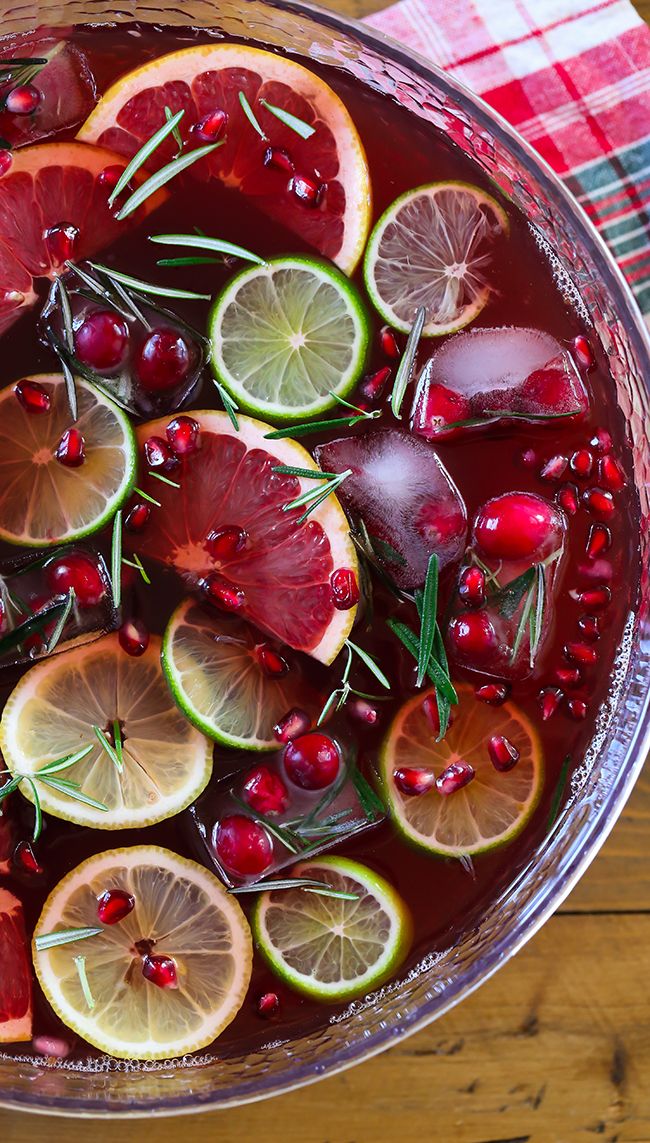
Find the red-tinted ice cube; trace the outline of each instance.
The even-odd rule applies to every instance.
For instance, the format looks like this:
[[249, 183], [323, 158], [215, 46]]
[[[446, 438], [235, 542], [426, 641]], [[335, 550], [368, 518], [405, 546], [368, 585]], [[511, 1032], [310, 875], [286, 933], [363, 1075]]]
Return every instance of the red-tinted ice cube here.
[[[7, 43], [0, 48], [0, 66], [3, 60], [14, 57], [43, 58], [49, 60], [31, 81], [39, 96], [35, 109], [31, 114], [13, 114], [10, 106], [0, 112], [0, 135], [15, 147], [42, 141], [79, 125], [87, 118], [96, 100], [96, 86], [86, 55], [76, 46], [55, 35], [29, 35]], [[3, 89], [3, 95], [20, 79], [20, 71], [15, 71], [11, 81]]]
[[315, 449], [317, 460], [325, 471], [342, 472], [350, 468], [351, 473], [338, 488], [337, 495], [356, 523], [363, 521], [377, 558], [385, 567], [399, 587], [408, 590], [419, 586], [424, 582], [429, 556], [436, 551], [442, 568], [458, 559], [465, 545], [467, 526], [465, 505], [457, 489], [433, 448], [399, 429], [388, 429], [333, 441]]

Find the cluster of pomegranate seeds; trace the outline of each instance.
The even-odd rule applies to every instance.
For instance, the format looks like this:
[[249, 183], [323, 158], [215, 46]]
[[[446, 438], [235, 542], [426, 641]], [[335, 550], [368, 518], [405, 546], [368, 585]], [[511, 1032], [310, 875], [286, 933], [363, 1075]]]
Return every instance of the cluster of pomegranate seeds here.
[[340, 751], [335, 742], [325, 734], [318, 732], [312, 732], [293, 739], [287, 744], [283, 757], [283, 764], [288, 777], [293, 783], [303, 789], [312, 791], [323, 789], [331, 785], [338, 775], [341, 761]]
[[519, 750], [505, 736], [495, 735], [488, 740], [488, 752], [492, 763], [495, 769], [500, 772], [508, 772], [516, 765], [519, 760], [520, 756]]
[[78, 429], [74, 428], [70, 428], [65, 431], [59, 441], [54, 453], [55, 458], [58, 462], [66, 467], [74, 468], [79, 467], [85, 462], [85, 444], [84, 437]]
[[200, 446], [200, 426], [196, 420], [186, 415], [180, 415], [172, 420], [166, 428], [166, 437], [175, 454], [182, 457], [194, 453]]
[[8, 93], [4, 101], [5, 108], [9, 113], [20, 116], [33, 114], [36, 110], [41, 100], [41, 93], [33, 84], [29, 83], [16, 87]]
[[263, 643], [255, 646], [255, 655], [258, 663], [264, 674], [272, 678], [280, 678], [288, 674], [290, 668], [288, 662], [276, 651], [268, 644]]
[[206, 536], [205, 548], [211, 558], [217, 562], [224, 562], [232, 559], [244, 549], [248, 538], [246, 531], [237, 525], [229, 525], [212, 531]]
[[253, 811], [264, 815], [281, 813], [285, 811], [289, 802], [289, 797], [287, 788], [278, 775], [267, 766], [259, 765], [248, 774], [244, 782], [242, 794], [243, 798]]
[[89, 313], [75, 333], [75, 354], [81, 362], [97, 372], [110, 372], [118, 368], [124, 359], [129, 340], [129, 331], [125, 320], [111, 310], [96, 310]]
[[266, 992], [258, 998], [256, 1007], [259, 1015], [264, 1018], [269, 1018], [276, 1014], [280, 1008], [280, 1001], [278, 995], [274, 992]]
[[280, 743], [287, 743], [300, 736], [307, 734], [311, 727], [311, 720], [307, 712], [299, 708], [291, 708], [274, 727], [273, 730], [275, 737]]
[[144, 529], [151, 515], [151, 508], [147, 503], [141, 502], [136, 502], [129, 511], [124, 521], [124, 525], [127, 530], [132, 533], [139, 533]]
[[273, 844], [268, 834], [259, 823], [242, 814], [232, 814], [222, 819], [215, 828], [214, 846], [217, 857], [228, 870], [240, 876], [259, 875], [267, 869], [273, 860]]
[[149, 646], [150, 638], [149, 630], [141, 619], [135, 618], [130, 618], [123, 623], [118, 632], [118, 637], [121, 648], [132, 657], [138, 657], [144, 654]]
[[51, 406], [51, 397], [45, 388], [37, 382], [29, 379], [23, 379], [16, 384], [14, 388], [15, 395], [24, 409], [29, 413], [38, 415], [49, 413]]
[[223, 610], [234, 613], [239, 611], [245, 606], [245, 594], [243, 590], [230, 582], [214, 571], [201, 580], [200, 587], [206, 600]]
[[190, 349], [186, 340], [174, 329], [161, 327], [150, 333], [134, 355], [134, 366], [136, 375], [143, 389], [150, 393], [164, 392], [177, 386], [184, 380], [190, 371], [191, 363]]
[[178, 988], [177, 969], [173, 958], [160, 954], [146, 954], [142, 960], [142, 975], [149, 982], [161, 988], [172, 989]]
[[93, 607], [98, 605], [107, 593], [107, 585], [98, 563], [89, 556], [79, 553], [75, 553], [55, 559], [46, 567], [46, 578], [48, 586], [54, 594], [66, 595], [72, 588], [76, 603], [81, 607]]
[[406, 796], [420, 796], [432, 790], [436, 784], [435, 774], [432, 770], [418, 767], [402, 767], [395, 770], [393, 776], [395, 784], [402, 794]]
[[100, 922], [105, 925], [113, 925], [120, 922], [133, 911], [135, 904], [135, 897], [124, 890], [117, 888], [104, 891], [97, 899], [97, 915]]
[[436, 779], [435, 784], [439, 793], [444, 796], [448, 796], [458, 791], [468, 785], [475, 777], [475, 770], [469, 763], [462, 759], [449, 764]]
[[330, 585], [332, 601], [337, 610], [349, 610], [358, 603], [360, 596], [359, 589], [355, 573], [351, 568], [338, 568], [330, 575]]
[[192, 128], [192, 133], [201, 143], [212, 143], [217, 141], [223, 134], [227, 125], [228, 119], [227, 113], [222, 109], [218, 108], [201, 118]]

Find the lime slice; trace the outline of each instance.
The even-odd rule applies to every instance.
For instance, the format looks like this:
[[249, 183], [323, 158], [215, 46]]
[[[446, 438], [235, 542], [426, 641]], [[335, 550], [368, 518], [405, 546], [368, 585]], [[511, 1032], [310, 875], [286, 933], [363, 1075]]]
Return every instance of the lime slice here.
[[[149, 825], [175, 815], [189, 805], [208, 783], [212, 765], [212, 747], [205, 737], [188, 722], [175, 705], [161, 669], [159, 639], [152, 638], [147, 652], [137, 659], [122, 651], [117, 635], [109, 635], [89, 645], [40, 661], [22, 677], [7, 701], [0, 724], [0, 748], [9, 769], [16, 774], [33, 776], [42, 810], [81, 825], [102, 829], [132, 828]], [[79, 752], [90, 745], [93, 750], [67, 769], [50, 774], [48, 783], [37, 775], [48, 764]], [[116, 721], [121, 739], [122, 770], [116, 763], [109, 746], [116, 741]], [[61, 781], [77, 783], [76, 792], [48, 784]], [[107, 736], [109, 749], [99, 743], [96, 728]], [[23, 782], [20, 790], [33, 801], [30, 784]]]
[[356, 289], [345, 276], [332, 265], [300, 257], [273, 260], [243, 271], [228, 284], [214, 303], [209, 322], [214, 373], [241, 408], [272, 421], [292, 422], [318, 415], [336, 404], [331, 392], [343, 397], [353, 388], [364, 369], [369, 339], [368, 319]]
[[409, 332], [418, 308], [425, 306], [427, 316], [422, 336], [437, 336], [455, 331], [471, 322], [487, 303], [491, 288], [485, 272], [490, 260], [490, 248], [496, 240], [508, 231], [508, 218], [498, 202], [479, 188], [459, 182], [443, 182], [419, 187], [402, 195], [382, 215], [371, 234], [364, 261], [365, 284], [373, 304], [385, 320], [398, 330]]
[[267, 961], [283, 980], [298, 991], [322, 1001], [341, 1001], [362, 995], [391, 975], [405, 957], [411, 942], [411, 920], [407, 907], [393, 888], [374, 871], [355, 861], [338, 857], [325, 857], [300, 863], [292, 871], [293, 875], [324, 882], [334, 890], [354, 895], [354, 901], [320, 895], [301, 889], [267, 891], [259, 896], [252, 919], [255, 940]]
[[[419, 693], [402, 706], [389, 729], [381, 754], [382, 779], [391, 815], [399, 830], [412, 842], [432, 853], [455, 857], [478, 854], [505, 844], [523, 830], [537, 803], [543, 786], [543, 757], [541, 744], [533, 725], [512, 702], [496, 709], [477, 701], [470, 686], [457, 687], [459, 700], [450, 728], [441, 743], [436, 741], [426, 709], [426, 700], [434, 691]], [[436, 778], [451, 764], [462, 759], [475, 769], [475, 777], [467, 786], [443, 797], [434, 786], [429, 792], [415, 796], [404, 795], [395, 783], [395, 771], [403, 767], [431, 770]], [[488, 755], [487, 742], [492, 735], [503, 735], [519, 752], [519, 760], [513, 769], [504, 773], [495, 769]]]
[[[181, 1056], [209, 1045], [233, 1019], [244, 1001], [251, 974], [252, 952], [250, 930], [238, 903], [208, 870], [159, 846], [137, 846], [97, 854], [82, 863], [59, 882], [46, 901], [35, 930], [33, 952], [35, 970], [48, 1002], [64, 1023], [97, 1048], [116, 1057], [152, 1060]], [[98, 897], [115, 888], [133, 896], [134, 908], [118, 923], [103, 926], [98, 919]], [[162, 987], [143, 976], [143, 954], [149, 947], [154, 955], [172, 958], [176, 987]], [[38, 951], [37, 939], [58, 930], [100, 928], [98, 935]], [[82, 956], [87, 986], [85, 992], [75, 960]]]
[[76, 540], [100, 529], [130, 493], [135, 480], [137, 461], [136, 443], [127, 417], [113, 402], [84, 380], [76, 379], [78, 418], [74, 424], [84, 437], [85, 461], [79, 468], [67, 467], [56, 460], [54, 454], [62, 435], [72, 424], [64, 377], [60, 374], [44, 374], [22, 380], [40, 385], [50, 399], [49, 412], [36, 414], [24, 408], [12, 385], [0, 391], [0, 538], [15, 544], [40, 547]]
[[281, 677], [273, 677], [264, 666], [257, 649], [262, 643], [261, 637], [243, 622], [209, 614], [192, 600], [185, 600], [172, 615], [163, 639], [162, 665], [176, 702], [194, 725], [211, 738], [225, 746], [250, 750], [277, 750], [278, 742], [273, 733], [273, 726], [293, 707], [299, 707], [316, 716], [321, 704], [296, 667]]

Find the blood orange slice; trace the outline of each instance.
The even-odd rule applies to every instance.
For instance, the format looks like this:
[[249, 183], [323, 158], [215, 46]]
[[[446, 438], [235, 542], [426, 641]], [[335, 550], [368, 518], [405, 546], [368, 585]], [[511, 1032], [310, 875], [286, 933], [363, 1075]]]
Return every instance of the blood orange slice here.
[[[73, 142], [40, 144], [13, 152], [0, 152], [0, 334], [5, 331], [36, 298], [33, 279], [39, 277], [53, 278], [67, 258], [82, 258], [91, 256], [125, 232], [125, 223], [116, 221], [108, 206], [109, 187], [102, 179], [102, 172], [123, 162], [114, 152]], [[158, 194], [147, 200], [142, 209], [143, 215], [158, 206], [165, 196]]]
[[30, 964], [21, 902], [5, 888], [0, 891], [0, 962], [3, 970], [0, 979], [0, 1043], [30, 1040], [32, 1033], [32, 990]]
[[[110, 147], [129, 157], [165, 122], [165, 107], [185, 112], [180, 131], [186, 139], [198, 123], [214, 133], [215, 113], [225, 113], [224, 145], [192, 169], [192, 177], [217, 179], [249, 196], [264, 213], [278, 220], [349, 274], [354, 269], [364, 248], [370, 222], [370, 185], [366, 158], [360, 138], [343, 103], [325, 82], [297, 63], [263, 50], [235, 44], [209, 44], [182, 50], [147, 63], [118, 80], [103, 97], [77, 135], [80, 140]], [[315, 129], [307, 140], [269, 111], [264, 103], [283, 109]], [[292, 167], [297, 178], [301, 176], [313, 182], [315, 191], [322, 187], [317, 203], [302, 202], [292, 189]], [[269, 148], [285, 152], [289, 160], [282, 169], [264, 160]], [[175, 141], [157, 149], [152, 159], [159, 166], [173, 157]], [[265, 137], [258, 134], [245, 115], [239, 93], [244, 94]]]
[[[240, 416], [237, 432], [224, 412], [193, 411], [188, 414], [200, 424], [200, 449], [186, 456], [173, 474], [176, 488], [142, 472], [140, 486], [156, 503], [143, 533], [128, 538], [137, 553], [175, 567], [193, 587], [208, 577], [217, 590], [209, 597], [233, 600], [232, 610], [295, 649], [305, 651], [326, 664], [334, 661], [351, 629], [356, 609], [336, 610], [329, 579], [336, 569], [349, 567], [358, 578], [358, 565], [345, 514], [332, 494], [301, 523], [304, 506], [286, 511], [283, 507], [316, 484], [310, 479], [273, 472], [274, 466], [285, 465], [320, 471], [306, 450], [290, 439], [267, 441], [264, 434], [271, 429], [262, 422]], [[151, 437], [165, 438], [166, 417], [139, 427], [138, 436], [140, 447]]]

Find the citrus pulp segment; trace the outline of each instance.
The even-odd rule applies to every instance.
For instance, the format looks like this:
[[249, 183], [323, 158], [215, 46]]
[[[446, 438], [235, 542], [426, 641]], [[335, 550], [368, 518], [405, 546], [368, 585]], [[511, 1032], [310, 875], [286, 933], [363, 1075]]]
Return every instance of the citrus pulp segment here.
[[[291, 439], [266, 440], [270, 425], [238, 415], [238, 432], [226, 414], [207, 410], [186, 413], [200, 425], [200, 448], [184, 457], [174, 476], [179, 489], [142, 474], [139, 485], [158, 502], [141, 534], [128, 537], [128, 543], [141, 557], [152, 557], [177, 569], [193, 587], [215, 573], [224, 584], [244, 593], [239, 615], [295, 649], [305, 651], [326, 664], [334, 661], [351, 629], [357, 609], [336, 610], [329, 581], [333, 571], [345, 566], [358, 578], [358, 565], [345, 514], [332, 494], [300, 524], [304, 506], [286, 512], [282, 509], [301, 493], [315, 487], [314, 480], [273, 472], [277, 464], [320, 471], [307, 451]], [[245, 538], [242, 549], [223, 560], [212, 559], [206, 546], [209, 534], [227, 527], [239, 529]], [[168, 417], [138, 427], [139, 445], [152, 437], [164, 438]]]
[[[89, 645], [41, 660], [22, 677], [7, 701], [0, 724], [0, 748], [11, 773], [25, 775], [34, 781], [41, 808], [54, 816], [97, 829], [134, 828], [149, 825], [175, 815], [188, 806], [207, 784], [212, 768], [212, 745], [179, 711], [169, 691], [160, 662], [161, 640], [152, 637], [147, 651], [137, 659], [124, 653], [115, 634], [108, 635]], [[38, 777], [40, 768], [81, 751], [91, 745], [92, 751], [54, 778], [77, 783], [78, 796]], [[114, 744], [116, 722], [121, 740], [122, 769], [116, 763], [110, 751], [100, 744], [96, 727]], [[20, 790], [33, 801], [34, 796], [28, 783], [24, 782]]]
[[380, 983], [397, 968], [408, 951], [411, 939], [411, 920], [406, 906], [394, 889], [383, 878], [361, 863], [341, 857], [327, 857], [304, 861], [292, 869], [293, 876], [319, 881], [335, 891], [349, 894], [355, 899], [344, 899], [307, 892], [302, 888], [265, 891], [257, 900], [252, 919], [255, 941], [269, 964], [287, 984], [312, 998], [323, 1001], [343, 1001], [363, 994]]
[[[119, 1058], [158, 1059], [181, 1056], [209, 1045], [233, 1019], [244, 1000], [251, 974], [252, 954], [250, 930], [239, 904], [207, 869], [158, 846], [138, 846], [101, 853], [86, 860], [61, 880], [48, 897], [36, 926], [33, 955], [37, 977], [51, 1006], [64, 1023], [94, 1046]], [[103, 926], [98, 923], [98, 898], [114, 888], [132, 895], [135, 907], [119, 923]], [[146, 950], [174, 960], [177, 986], [164, 988], [146, 979], [142, 971]], [[99, 935], [38, 951], [37, 938], [58, 930], [101, 927]], [[74, 957], [85, 957], [85, 971], [92, 1007], [88, 1003]]]
[[275, 259], [261, 266], [253, 266], [233, 278], [216, 299], [210, 317], [209, 332], [212, 348], [211, 362], [216, 375], [241, 407], [256, 415], [283, 423], [304, 420], [336, 405], [332, 392], [342, 397], [349, 393], [363, 372], [369, 341], [369, 322], [357, 290], [344, 275], [327, 264], [300, 257]]
[[0, 985], [0, 1043], [22, 1042], [31, 1039], [33, 1018], [31, 967], [29, 961], [29, 946], [26, 934], [22, 905], [19, 899], [6, 888], [0, 888], [0, 959], [3, 969]]
[[[453, 710], [452, 722], [444, 738], [437, 743], [425, 702], [435, 691], [422, 692], [407, 701], [398, 712], [386, 736], [381, 753], [382, 780], [391, 815], [398, 829], [411, 841], [430, 852], [453, 857], [477, 854], [501, 845], [515, 837], [525, 826], [537, 804], [543, 784], [543, 755], [537, 732], [523, 713], [510, 701], [494, 709], [477, 700], [471, 687], [457, 687], [459, 703]], [[469, 784], [446, 797], [435, 788], [416, 797], [403, 794], [394, 780], [395, 771], [403, 766], [432, 770], [437, 778], [449, 765], [462, 760], [474, 767], [475, 777]], [[497, 771], [490, 760], [487, 740], [494, 735], [504, 736], [520, 754], [516, 766], [508, 772]]]
[[[79, 140], [106, 145], [129, 157], [165, 122], [165, 107], [185, 113], [179, 128], [184, 139], [190, 141], [192, 128], [217, 112], [225, 112], [224, 145], [192, 168], [191, 175], [202, 180], [216, 179], [243, 192], [262, 212], [279, 221], [349, 274], [361, 257], [369, 229], [371, 197], [367, 160], [359, 135], [342, 101], [322, 79], [288, 58], [245, 45], [223, 43], [191, 47], [151, 61], [121, 77], [101, 99], [78, 133]], [[301, 203], [292, 190], [292, 177], [264, 161], [269, 148], [286, 151], [296, 172], [323, 188], [318, 204]], [[265, 106], [265, 102], [292, 114], [315, 129], [307, 140], [285, 125]], [[242, 92], [265, 135], [261, 137], [248, 120], [239, 100]], [[161, 165], [171, 159], [175, 145], [172, 140], [156, 151], [154, 162]]]
[[43, 547], [79, 539], [101, 528], [111, 517], [130, 492], [135, 479], [137, 460], [136, 442], [128, 418], [110, 399], [80, 377], [76, 379], [78, 417], [74, 424], [84, 438], [85, 460], [82, 467], [68, 467], [56, 461], [55, 452], [62, 435], [72, 424], [64, 377], [60, 374], [41, 374], [25, 379], [40, 386], [49, 399], [49, 411], [37, 416], [24, 407], [12, 384], [0, 392], [0, 538], [12, 543], [33, 547]]
[[427, 311], [422, 335], [428, 337], [451, 333], [472, 321], [485, 305], [490, 294], [488, 268], [491, 245], [508, 231], [508, 220], [504, 210], [494, 198], [476, 187], [458, 182], [442, 182], [419, 187], [404, 194], [389, 206], [374, 227], [367, 245], [364, 261], [364, 279], [372, 303], [384, 319], [397, 329], [408, 333], [420, 306]]

